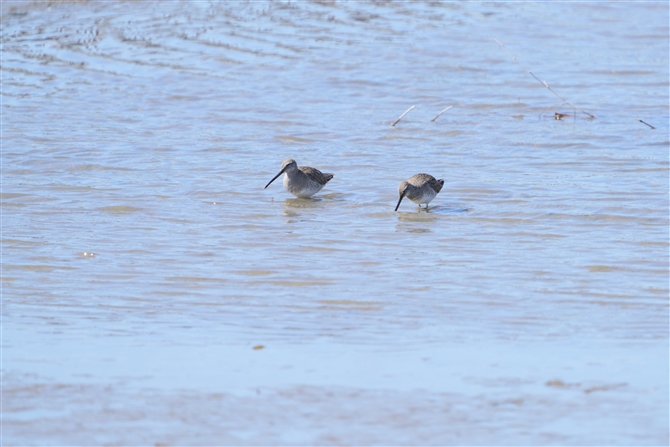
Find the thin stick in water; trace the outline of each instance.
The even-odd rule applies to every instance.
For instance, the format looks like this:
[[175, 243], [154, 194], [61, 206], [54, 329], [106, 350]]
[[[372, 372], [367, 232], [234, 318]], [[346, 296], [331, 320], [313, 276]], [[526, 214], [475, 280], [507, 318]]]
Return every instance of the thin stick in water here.
[[392, 123], [392, 126], [395, 126], [408, 112], [412, 110], [415, 106], [413, 105], [402, 114], [396, 121]]
[[453, 107], [453, 105], [447, 107], [436, 115], [431, 121], [432, 122], [433, 122], [442, 114]]
[[648, 126], [652, 129], [656, 129], [655, 127], [638, 118], [637, 119], [638, 121]]
[[587, 112], [579, 107], [568, 101], [562, 97], [557, 93], [548, 85], [546, 81], [541, 80], [526, 67], [518, 61], [516, 57], [507, 49], [503, 43], [501, 43], [497, 38], [493, 40], [495, 40], [513, 59], [518, 64], [526, 71], [531, 75], [539, 82], [552, 92], [555, 95], [564, 102], [568, 104], [574, 108], [588, 115], [592, 118], [595, 118], [595, 116], [588, 112]]

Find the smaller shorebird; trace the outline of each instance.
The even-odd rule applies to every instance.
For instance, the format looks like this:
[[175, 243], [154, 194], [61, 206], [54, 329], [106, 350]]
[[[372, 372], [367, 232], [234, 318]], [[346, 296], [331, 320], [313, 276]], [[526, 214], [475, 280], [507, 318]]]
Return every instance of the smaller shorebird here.
[[413, 202], [421, 206], [421, 204], [426, 204], [426, 210], [429, 204], [441, 190], [444, 184], [444, 179], [436, 180], [433, 176], [426, 174], [416, 174], [400, 184], [398, 190], [400, 196], [395, 211], [397, 211], [402, 200], [406, 197]]
[[298, 167], [296, 162], [292, 159], [287, 159], [283, 161], [281, 171], [264, 187], [266, 188], [282, 174], [285, 174], [283, 181], [283, 185], [288, 192], [300, 198], [308, 198], [320, 191], [333, 177], [333, 174], [327, 173], [323, 173], [317, 169], [305, 166]]

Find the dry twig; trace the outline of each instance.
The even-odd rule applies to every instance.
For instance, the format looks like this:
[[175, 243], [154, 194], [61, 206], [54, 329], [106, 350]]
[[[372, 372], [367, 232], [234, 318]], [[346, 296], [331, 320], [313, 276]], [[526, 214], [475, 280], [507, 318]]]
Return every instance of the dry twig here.
[[395, 126], [408, 112], [412, 110], [415, 106], [413, 105], [402, 114], [396, 121], [392, 123], [392, 126]]
[[648, 126], [652, 129], [656, 129], [655, 127], [638, 118], [637, 119], [638, 121]]
[[494, 39], [513, 59], [518, 64], [526, 71], [531, 75], [539, 82], [552, 92], [555, 95], [564, 102], [568, 104], [574, 108], [588, 115], [592, 118], [595, 118], [595, 116], [588, 112], [587, 112], [579, 107], [568, 101], [562, 97], [557, 93], [548, 85], [546, 81], [541, 80], [526, 67], [518, 61], [516, 57], [497, 39]]
[[452, 108], [454, 106], [452, 105], [447, 107], [437, 114], [431, 121], [432, 122], [433, 122], [442, 114], [446, 111]]

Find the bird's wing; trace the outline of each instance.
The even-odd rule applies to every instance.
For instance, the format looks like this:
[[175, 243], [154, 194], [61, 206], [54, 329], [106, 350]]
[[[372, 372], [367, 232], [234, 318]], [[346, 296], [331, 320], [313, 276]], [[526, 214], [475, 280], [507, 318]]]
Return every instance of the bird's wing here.
[[299, 170], [306, 174], [309, 178], [318, 183], [324, 185], [330, 181], [333, 177], [333, 174], [323, 173], [317, 169], [310, 167], [299, 167]]
[[443, 186], [443, 180], [441, 183], [440, 181], [435, 179], [436, 178], [432, 178], [428, 183], [435, 192], [438, 193], [440, 192]]
[[442, 184], [431, 175], [423, 173], [417, 174], [409, 178], [407, 182], [417, 187], [421, 187], [423, 185], [427, 184], [438, 194], [442, 188]]
[[431, 180], [435, 180], [433, 176], [426, 174], [420, 173], [422, 174], [417, 174], [411, 177], [407, 180], [408, 182], [409, 183], [415, 186], [419, 187], [424, 184], [430, 182]]

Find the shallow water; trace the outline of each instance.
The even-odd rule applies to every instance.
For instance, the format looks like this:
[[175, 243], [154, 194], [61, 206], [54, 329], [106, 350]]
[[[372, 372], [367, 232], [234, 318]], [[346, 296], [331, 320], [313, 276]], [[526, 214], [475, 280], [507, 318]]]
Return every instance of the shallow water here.
[[[299, 2], [295, 3], [117, 2], [30, 3], [2, 2], [2, 296], [3, 442], [8, 445], [137, 444], [527, 444], [655, 445], [668, 443], [668, 280], [669, 254], [668, 5], [664, 3], [518, 3], [488, 4]], [[336, 176], [312, 201], [292, 198], [278, 181], [262, 190], [288, 157]], [[445, 186], [426, 213], [405, 200], [396, 214], [397, 184], [420, 171], [445, 179]], [[563, 97], [597, 117], [571, 109], [517, 64], [495, 39]], [[417, 106], [394, 127], [390, 124], [412, 105]], [[555, 121], [555, 112], [572, 115]]]

